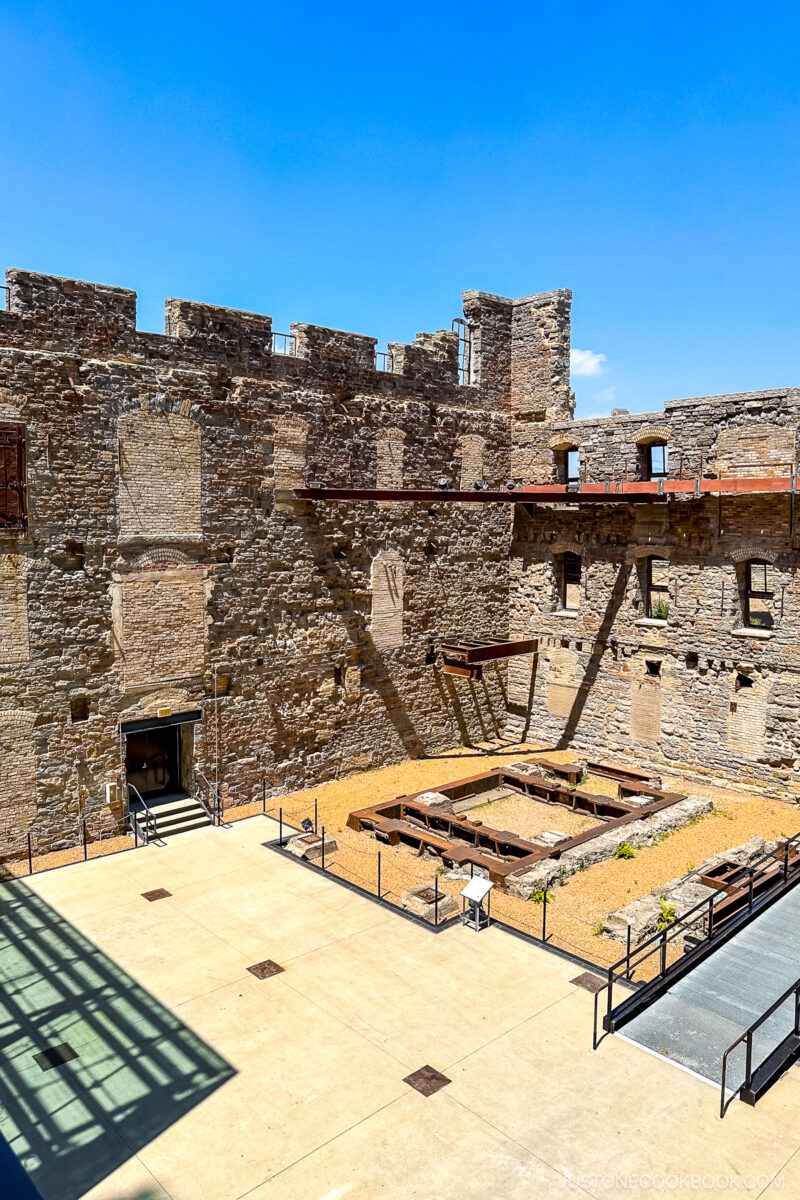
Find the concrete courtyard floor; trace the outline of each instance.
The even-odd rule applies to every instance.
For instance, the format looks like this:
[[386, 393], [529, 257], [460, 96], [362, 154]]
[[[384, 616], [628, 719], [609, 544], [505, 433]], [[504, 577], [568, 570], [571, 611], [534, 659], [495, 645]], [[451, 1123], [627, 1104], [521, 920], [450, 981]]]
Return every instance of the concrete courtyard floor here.
[[[735, 1102], [721, 1123], [712, 1087], [621, 1039], [607, 1037], [596, 1054], [591, 1048], [592, 995], [571, 983], [582, 968], [496, 928], [477, 934], [459, 927], [435, 934], [262, 846], [277, 833], [272, 820], [256, 816], [226, 829], [207, 829], [155, 846], [0, 885], [6, 939], [0, 946], [0, 989], [7, 994], [0, 1046], [0, 1130], [31, 1170], [45, 1200], [237, 1200], [334, 1200], [377, 1197], [512, 1198], [547, 1200], [573, 1188], [577, 1196], [620, 1197], [659, 1189], [659, 1179], [671, 1175], [674, 1194], [769, 1195], [775, 1175], [785, 1196], [800, 1197], [800, 1072], [792, 1070], [755, 1110]], [[452, 1081], [427, 1099], [402, 1080], [428, 1064]], [[32, 1052], [65, 1040], [79, 1055], [46, 1073], [33, 1061]], [[281, 964], [283, 973], [259, 980], [246, 967], [269, 958]], [[151, 903], [140, 894], [161, 887], [172, 894]], [[92, 969], [79, 974], [91, 949]]]

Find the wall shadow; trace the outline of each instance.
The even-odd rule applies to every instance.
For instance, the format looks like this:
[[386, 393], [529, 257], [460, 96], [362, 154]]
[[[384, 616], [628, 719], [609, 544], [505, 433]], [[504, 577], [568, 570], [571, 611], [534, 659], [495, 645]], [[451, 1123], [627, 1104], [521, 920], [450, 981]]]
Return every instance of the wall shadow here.
[[588, 696], [597, 678], [602, 662], [602, 658], [607, 646], [609, 636], [618, 612], [624, 600], [632, 568], [632, 564], [622, 562], [617, 574], [599, 627], [593, 641], [591, 654], [581, 683], [564, 728], [558, 740], [556, 748], [560, 750], [568, 747], [571, 743], [585, 707]]
[[[45, 1200], [77, 1200], [235, 1074], [235, 1069], [20, 880], [0, 869], [0, 1132]], [[44, 1071], [35, 1056], [54, 1047], [67, 1047], [66, 1060]]]

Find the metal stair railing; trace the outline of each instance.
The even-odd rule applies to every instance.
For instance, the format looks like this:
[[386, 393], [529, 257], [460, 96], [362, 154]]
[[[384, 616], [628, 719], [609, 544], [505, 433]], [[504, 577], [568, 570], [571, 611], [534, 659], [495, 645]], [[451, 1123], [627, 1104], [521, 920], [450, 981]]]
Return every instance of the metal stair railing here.
[[[630, 943], [625, 955], [608, 968], [606, 981], [594, 997], [593, 1050], [599, 1046], [598, 1030], [599, 996], [607, 991], [607, 1000], [603, 1026], [606, 1032], [614, 1032], [617, 1011], [613, 1003], [613, 988], [615, 983], [632, 983], [635, 971], [654, 955], [659, 955], [656, 974], [643, 985], [660, 994], [669, 984], [665, 982], [670, 973], [675, 974], [702, 953], [719, 934], [739, 927], [741, 911], [732, 915], [725, 923], [715, 921], [715, 912], [730, 898], [727, 890], [721, 890], [700, 901], [631, 951]], [[783, 842], [782, 852], [769, 852], [752, 864], [742, 867], [742, 874], [748, 876], [748, 896], [745, 911], [749, 917], [753, 912], [776, 899], [787, 887], [790, 871], [790, 848], [800, 843], [800, 830]], [[667, 964], [667, 946], [685, 930], [700, 935], [692, 948], [671, 964]], [[777, 888], [769, 884], [764, 894], [755, 899], [754, 892], [756, 876], [767, 864], [773, 869], [765, 869], [758, 883], [762, 884], [773, 874]], [[795, 857], [793, 870], [800, 866], [800, 858]], [[634, 998], [628, 996], [618, 1008]]]
[[202, 771], [196, 769], [195, 774], [205, 784], [212, 796], [212, 808], [210, 809], [203, 799], [198, 789], [196, 798], [206, 812], [213, 825], [221, 826], [224, 824], [223, 805], [222, 797], [217, 788], [205, 775]]
[[136, 821], [136, 814], [129, 808], [129, 820], [135, 837], [136, 833], [134, 822], [141, 831], [143, 843], [147, 846], [151, 839], [157, 839], [158, 835], [156, 820], [146, 801], [134, 784], [127, 783], [128, 792], [133, 792], [141, 804], [145, 815], [143, 825]]
[[[720, 1119], [724, 1118], [728, 1106], [742, 1090], [750, 1091], [754, 1070], [752, 1065], [753, 1035], [769, 1017], [794, 994], [794, 1015], [793, 1036], [800, 1038], [800, 979], [798, 979], [754, 1022], [724, 1051], [722, 1058], [720, 1103]], [[727, 1102], [725, 1098], [728, 1057], [742, 1042], [746, 1042], [745, 1061], [745, 1077], [741, 1084], [733, 1091]], [[759, 1066], [767, 1060], [777, 1047], [773, 1047]]]

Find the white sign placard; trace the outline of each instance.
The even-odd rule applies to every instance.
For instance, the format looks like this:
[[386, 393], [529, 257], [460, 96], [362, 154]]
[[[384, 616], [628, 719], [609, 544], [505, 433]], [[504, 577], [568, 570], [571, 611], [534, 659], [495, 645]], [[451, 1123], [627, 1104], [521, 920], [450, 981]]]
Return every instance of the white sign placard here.
[[472, 901], [481, 902], [493, 887], [493, 883], [489, 880], [479, 876], [474, 876], [467, 884], [461, 893], [462, 898]]

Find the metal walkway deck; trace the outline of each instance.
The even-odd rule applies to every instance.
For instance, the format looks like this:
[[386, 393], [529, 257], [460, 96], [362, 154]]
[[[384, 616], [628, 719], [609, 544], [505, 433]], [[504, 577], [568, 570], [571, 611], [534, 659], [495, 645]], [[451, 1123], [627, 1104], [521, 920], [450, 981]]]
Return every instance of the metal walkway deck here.
[[[620, 1035], [688, 1069], [719, 1085], [723, 1051], [800, 977], [800, 887], [795, 887], [654, 1001], [647, 1009], [621, 1027]], [[753, 1051], [754, 1063], [763, 1060], [794, 1027], [794, 1000], [790, 997], [754, 1035]], [[736, 1089], [744, 1079], [745, 1051], [742, 1044], [729, 1059], [727, 1088]]]

